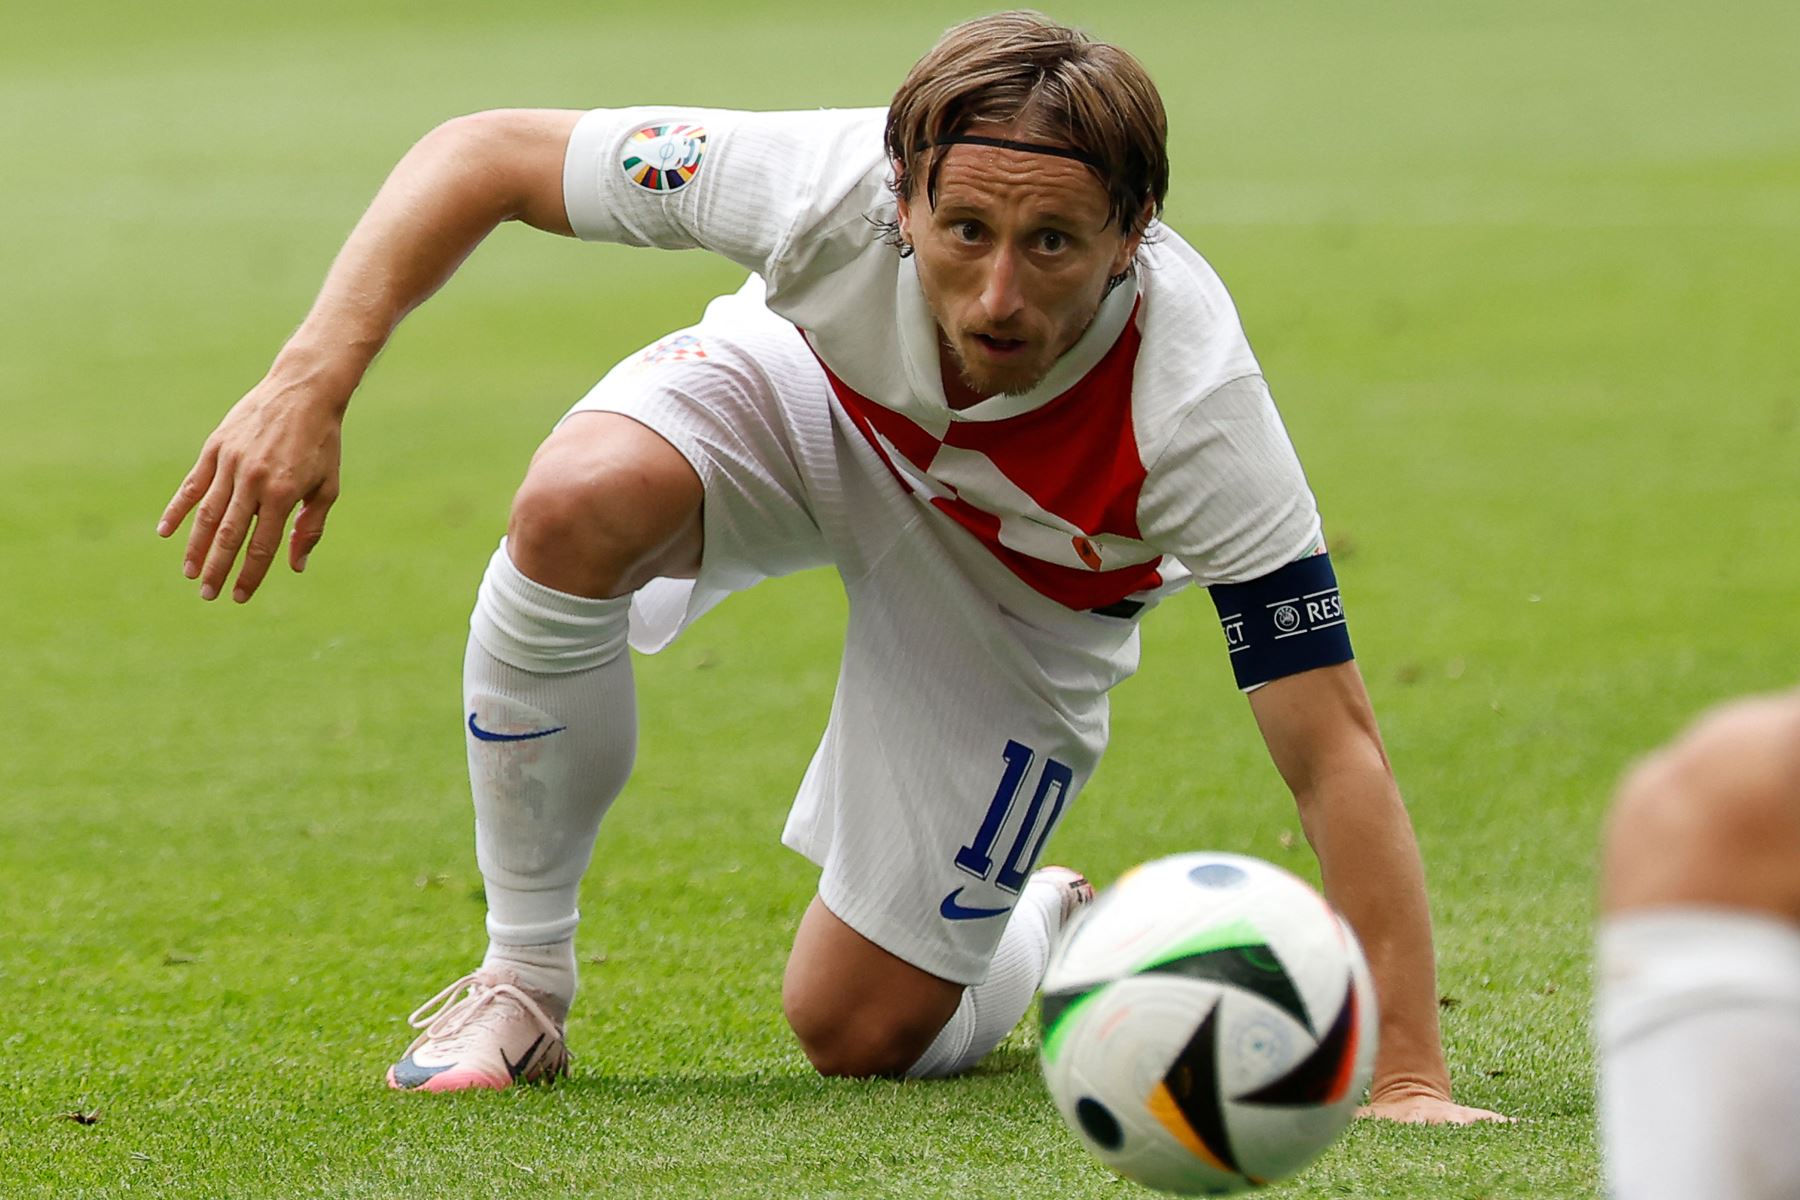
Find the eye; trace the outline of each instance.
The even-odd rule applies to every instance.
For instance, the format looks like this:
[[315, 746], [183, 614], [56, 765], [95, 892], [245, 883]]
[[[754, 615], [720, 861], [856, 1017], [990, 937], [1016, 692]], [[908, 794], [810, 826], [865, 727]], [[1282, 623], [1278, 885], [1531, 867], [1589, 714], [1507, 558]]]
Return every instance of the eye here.
[[1068, 248], [1070, 241], [1067, 235], [1057, 230], [1052, 229], [1043, 231], [1037, 236], [1040, 250], [1053, 254], [1062, 252]]
[[951, 234], [959, 241], [966, 243], [975, 243], [981, 239], [982, 231], [981, 225], [973, 220], [960, 220], [951, 224], [950, 229]]

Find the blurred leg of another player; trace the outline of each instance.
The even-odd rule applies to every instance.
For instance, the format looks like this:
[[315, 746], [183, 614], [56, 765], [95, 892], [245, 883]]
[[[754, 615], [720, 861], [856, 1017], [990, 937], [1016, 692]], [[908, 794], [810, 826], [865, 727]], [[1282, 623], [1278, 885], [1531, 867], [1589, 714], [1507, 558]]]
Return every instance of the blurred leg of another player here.
[[1597, 986], [1602, 1133], [1613, 1200], [1792, 1200], [1800, 1195], [1800, 693], [1735, 702], [1710, 714], [1638, 767], [1624, 782], [1608, 827]]

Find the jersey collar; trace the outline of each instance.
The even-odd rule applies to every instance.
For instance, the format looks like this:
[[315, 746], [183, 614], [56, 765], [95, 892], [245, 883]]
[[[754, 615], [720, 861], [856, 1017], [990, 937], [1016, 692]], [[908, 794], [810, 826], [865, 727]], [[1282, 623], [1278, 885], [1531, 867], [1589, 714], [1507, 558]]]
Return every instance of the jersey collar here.
[[897, 314], [903, 360], [909, 386], [926, 407], [952, 421], [998, 421], [1033, 411], [1066, 392], [1098, 364], [1115, 343], [1131, 318], [1138, 296], [1138, 278], [1135, 270], [1105, 297], [1093, 321], [1077, 342], [1060, 357], [1040, 383], [1025, 393], [995, 395], [962, 410], [950, 410], [944, 394], [938, 354], [938, 329], [919, 282], [914, 258], [902, 258], [898, 275]]

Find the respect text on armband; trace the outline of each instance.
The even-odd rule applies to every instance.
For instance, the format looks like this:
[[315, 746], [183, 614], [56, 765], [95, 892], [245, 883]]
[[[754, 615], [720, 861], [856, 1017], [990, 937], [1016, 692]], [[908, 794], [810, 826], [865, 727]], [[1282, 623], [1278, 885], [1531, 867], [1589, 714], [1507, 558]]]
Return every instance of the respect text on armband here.
[[1302, 559], [1259, 579], [1243, 583], [1214, 585], [1210, 590], [1218, 610], [1228, 652], [1240, 688], [1252, 687], [1292, 674], [1352, 659], [1342, 598], [1328, 555], [1321, 554]]

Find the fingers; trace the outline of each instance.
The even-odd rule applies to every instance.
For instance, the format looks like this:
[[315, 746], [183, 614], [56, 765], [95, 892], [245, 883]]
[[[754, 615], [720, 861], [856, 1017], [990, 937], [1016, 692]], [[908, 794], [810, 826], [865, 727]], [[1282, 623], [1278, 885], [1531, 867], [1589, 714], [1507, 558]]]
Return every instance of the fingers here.
[[257, 512], [254, 532], [250, 538], [233, 591], [233, 601], [243, 604], [252, 596], [265, 577], [276, 556], [281, 540], [291, 502], [285, 508], [277, 502], [268, 502]]
[[1447, 1100], [1419, 1097], [1390, 1101], [1377, 1101], [1359, 1108], [1356, 1114], [1358, 1118], [1385, 1120], [1403, 1124], [1466, 1125], [1488, 1122], [1512, 1124], [1516, 1119], [1493, 1111], [1459, 1105]]
[[293, 492], [270, 482], [265, 472], [224, 465], [196, 509], [183, 573], [201, 581], [201, 599], [211, 601], [221, 593], [241, 548], [246, 551], [233, 596], [239, 604], [251, 598], [276, 557], [288, 516], [297, 500]]
[[[256, 501], [246, 487], [233, 493], [213, 532], [211, 548], [205, 555], [204, 566], [200, 573], [202, 600], [212, 600], [220, 593], [239, 551], [250, 532], [252, 521], [256, 514]], [[203, 516], [214, 498], [210, 493], [202, 505]], [[196, 534], [200, 524], [196, 519]]]
[[213, 481], [217, 463], [217, 447], [209, 440], [196, 463], [171, 498], [157, 524], [157, 535], [166, 538], [170, 536], [204, 495]]
[[295, 522], [289, 546], [289, 565], [295, 573], [304, 572], [310, 554], [323, 536], [326, 516], [337, 496], [336, 482], [329, 482], [307, 498]]
[[207, 441], [201, 456], [175, 493], [158, 524], [158, 534], [167, 537], [187, 518], [192, 518], [183, 561], [184, 575], [200, 581], [201, 599], [211, 601], [223, 592], [241, 553], [243, 557], [231, 595], [241, 604], [258, 591], [278, 556], [290, 516], [304, 498], [290, 557], [297, 571], [323, 534], [325, 514], [337, 496], [341, 413], [304, 404], [276, 405], [261, 387], [239, 400]]
[[[257, 489], [246, 486], [236, 493], [218, 525], [202, 578], [201, 599], [210, 600], [217, 597], [241, 545], [244, 549], [244, 559], [232, 592], [234, 602], [245, 603], [255, 594], [275, 561], [289, 517], [298, 499], [292, 491], [272, 484], [261, 489], [260, 505], [256, 499]], [[303, 569], [305, 557], [322, 537], [325, 514], [336, 495], [335, 481], [328, 481], [317, 489], [297, 520], [290, 562], [299, 550], [297, 570]]]
[[1519, 1123], [1519, 1118], [1512, 1117], [1495, 1111], [1475, 1108], [1464, 1108], [1466, 1119], [1458, 1122], [1464, 1124], [1494, 1123], [1509, 1124]]
[[193, 511], [194, 517], [183, 559], [183, 574], [190, 579], [199, 578], [204, 564], [213, 545], [215, 533], [233, 497], [234, 489], [230, 473], [215, 470], [203, 497]]

